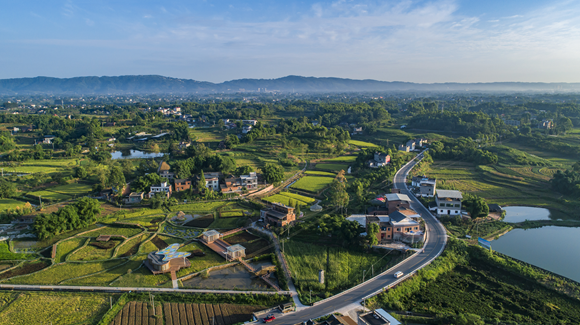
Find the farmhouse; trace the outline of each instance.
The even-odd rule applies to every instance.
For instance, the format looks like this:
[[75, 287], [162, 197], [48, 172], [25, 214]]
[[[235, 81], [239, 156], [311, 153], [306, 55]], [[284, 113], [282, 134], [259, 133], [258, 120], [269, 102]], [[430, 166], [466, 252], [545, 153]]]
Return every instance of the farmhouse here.
[[352, 215], [346, 219], [352, 221], [357, 221], [360, 225], [366, 229], [373, 223], [378, 224], [380, 230], [377, 236], [379, 243], [387, 243], [397, 241], [410, 243], [414, 242], [423, 241], [424, 233], [421, 224], [420, 225], [421, 216], [411, 209], [402, 209], [387, 215]]
[[233, 177], [235, 176], [231, 175], [223, 180], [225, 184], [220, 184], [220, 189], [222, 193], [231, 193], [240, 192], [242, 189], [242, 185], [241, 178]]
[[53, 135], [46, 135], [43, 140], [42, 143], [45, 144], [52, 144], [52, 143], [55, 138], [55, 136]]
[[359, 314], [357, 324], [360, 325], [398, 325], [402, 324], [392, 316], [382, 309], [378, 309], [376, 310]]
[[543, 120], [543, 121], [539, 123], [537, 127], [541, 129], [551, 129], [552, 127], [552, 121], [550, 120]]
[[294, 221], [296, 218], [293, 207], [290, 207], [280, 203], [272, 203], [272, 208], [265, 210], [261, 210], [261, 217], [269, 224], [274, 225], [279, 227], [284, 226]]
[[367, 162], [367, 166], [371, 168], [378, 168], [384, 166], [385, 166], [390, 163], [391, 159], [390, 155], [382, 153], [376, 152], [375, 151], [373, 159]]
[[411, 200], [406, 194], [395, 193], [385, 194], [385, 197], [386, 201], [385, 206], [389, 214], [404, 208], [409, 209]]
[[128, 197], [124, 199], [125, 204], [134, 204], [139, 203], [143, 200], [144, 196], [144, 192], [131, 192]]
[[435, 193], [436, 189], [436, 179], [432, 178], [429, 178], [423, 175], [424, 176], [416, 176], [412, 178], [412, 186], [420, 188], [419, 189], [419, 195], [423, 197], [433, 197]]
[[190, 189], [192, 184], [190, 179], [175, 179], [174, 182], [175, 192], [177, 192], [184, 191]]
[[[220, 188], [219, 187], [219, 178], [220, 180], [221, 173], [217, 172], [206, 172], [208, 173], [204, 173], [204, 175], [206, 182], [206, 188], [211, 189], [217, 192]], [[199, 176], [195, 176], [198, 177], [198, 183], [199, 181]]]
[[162, 161], [159, 166], [158, 170], [158, 174], [163, 178], [168, 179], [170, 180], [174, 178], [174, 173], [170, 172], [171, 168], [165, 161]]
[[415, 142], [414, 140], [410, 140], [405, 144], [403, 144], [399, 145], [398, 150], [401, 151], [409, 152], [415, 150]]
[[168, 198], [171, 195], [172, 191], [171, 185], [166, 182], [162, 182], [161, 184], [153, 186], [150, 187], [149, 198], [151, 198], [158, 193], [163, 193], [167, 195]]
[[435, 196], [435, 200], [437, 208], [437, 216], [448, 215], [461, 215], [461, 205], [462, 195], [460, 191], [452, 190], [438, 190]]

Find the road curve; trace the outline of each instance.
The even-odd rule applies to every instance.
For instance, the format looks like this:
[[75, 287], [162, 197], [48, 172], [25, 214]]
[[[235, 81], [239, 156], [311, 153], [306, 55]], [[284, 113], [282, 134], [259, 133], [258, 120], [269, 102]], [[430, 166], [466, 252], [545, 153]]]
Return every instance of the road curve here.
[[306, 308], [290, 314], [277, 318], [272, 324], [290, 325], [300, 323], [309, 319], [314, 319], [331, 313], [354, 303], [361, 303], [362, 299], [372, 295], [382, 290], [386, 287], [398, 283], [401, 279], [394, 278], [394, 273], [400, 271], [407, 275], [413, 273], [427, 265], [440, 255], [444, 248], [447, 240], [445, 229], [439, 221], [408, 191], [405, 183], [407, 175], [419, 160], [420, 155], [411, 161], [400, 169], [394, 176], [394, 187], [400, 189], [402, 194], [407, 194], [413, 201], [410, 206], [423, 217], [428, 229], [427, 240], [425, 244], [423, 253], [418, 253], [407, 259], [395, 267], [388, 270], [382, 274], [344, 293], [330, 298], [312, 307]]

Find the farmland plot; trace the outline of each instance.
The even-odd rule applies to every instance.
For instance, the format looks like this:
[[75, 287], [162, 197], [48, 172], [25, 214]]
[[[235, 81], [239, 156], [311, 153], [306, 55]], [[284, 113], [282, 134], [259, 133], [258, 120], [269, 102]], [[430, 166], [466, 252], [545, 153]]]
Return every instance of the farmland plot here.
[[332, 183], [333, 179], [329, 177], [315, 176], [307, 176], [302, 178], [292, 185], [291, 187], [295, 189], [302, 190], [315, 193], [320, 191]]

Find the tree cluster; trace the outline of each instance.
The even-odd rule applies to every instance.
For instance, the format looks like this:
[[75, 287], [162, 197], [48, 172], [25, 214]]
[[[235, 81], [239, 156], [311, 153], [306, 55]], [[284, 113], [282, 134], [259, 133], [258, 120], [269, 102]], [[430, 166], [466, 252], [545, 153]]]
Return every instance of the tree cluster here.
[[49, 214], [42, 213], [36, 217], [33, 226], [34, 230], [40, 240], [48, 239], [67, 231], [84, 228], [95, 223], [102, 210], [98, 201], [98, 200], [85, 197], [74, 203], [61, 208], [57, 211]]

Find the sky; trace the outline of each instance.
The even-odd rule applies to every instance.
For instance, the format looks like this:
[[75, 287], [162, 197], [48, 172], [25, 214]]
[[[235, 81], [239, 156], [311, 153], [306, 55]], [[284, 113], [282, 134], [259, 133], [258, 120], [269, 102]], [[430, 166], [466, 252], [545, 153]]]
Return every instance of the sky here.
[[215, 82], [246, 78], [276, 78], [291, 75], [431, 83], [442, 82], [580, 82], [580, 1], [506, 0], [360, 1], [348, 0], [326, 1], [277, 1], [249, 0], [223, 1], [199, 0], [177, 1], [122, 0], [107, 1], [0, 0], [0, 78], [47, 76], [64, 78], [80, 76], [155, 75]]

